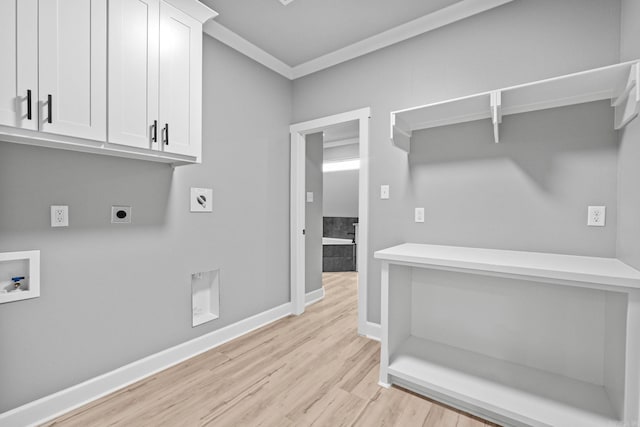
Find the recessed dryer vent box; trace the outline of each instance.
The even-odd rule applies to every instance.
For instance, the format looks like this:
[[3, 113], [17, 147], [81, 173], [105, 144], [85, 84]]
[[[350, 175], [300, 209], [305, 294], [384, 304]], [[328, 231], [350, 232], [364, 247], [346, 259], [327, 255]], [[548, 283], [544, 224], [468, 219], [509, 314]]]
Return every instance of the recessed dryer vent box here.
[[33, 251], [28, 251], [0, 253], [0, 303], [4, 303], [28, 299], [35, 298], [40, 296], [40, 251], [35, 250]]
[[211, 270], [213, 271], [195, 273], [191, 275], [192, 303], [192, 326], [194, 327], [219, 318], [219, 270]]

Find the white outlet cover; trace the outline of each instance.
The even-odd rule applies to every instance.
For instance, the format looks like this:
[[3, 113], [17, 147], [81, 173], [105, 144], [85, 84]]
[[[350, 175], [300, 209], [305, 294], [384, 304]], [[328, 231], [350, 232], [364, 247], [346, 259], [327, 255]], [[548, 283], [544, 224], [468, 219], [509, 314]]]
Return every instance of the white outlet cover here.
[[51, 208], [50, 215], [51, 223], [51, 227], [69, 227], [69, 219], [68, 206], [64, 205], [52, 205]]
[[190, 197], [190, 212], [212, 212], [213, 208], [213, 203], [212, 196], [213, 190], [209, 188], [191, 188]]
[[131, 223], [132, 215], [132, 210], [130, 206], [117, 206], [113, 205], [111, 209], [111, 223], [116, 224], [126, 224]]
[[380, 188], [380, 199], [389, 199], [390, 195], [390, 189], [389, 185], [381, 185]]
[[314, 200], [314, 193], [312, 192], [307, 192], [306, 195], [306, 199], [307, 203], [312, 203]]
[[425, 222], [424, 209], [425, 208], [415, 208], [415, 222], [418, 223], [423, 223]]
[[599, 226], [604, 227], [606, 218], [606, 206], [588, 206], [588, 215], [587, 226]]

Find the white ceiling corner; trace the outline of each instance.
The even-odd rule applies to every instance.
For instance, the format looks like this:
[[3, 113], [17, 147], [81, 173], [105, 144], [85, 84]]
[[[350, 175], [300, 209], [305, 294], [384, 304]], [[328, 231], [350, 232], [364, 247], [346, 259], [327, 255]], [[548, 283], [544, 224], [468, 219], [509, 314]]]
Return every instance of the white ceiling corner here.
[[[216, 39], [272, 70], [291, 80], [299, 78], [333, 66], [447, 25], [513, 1], [514, 0], [460, 0], [422, 16], [342, 47], [293, 66], [262, 48], [216, 21], [210, 21], [204, 24], [204, 32]], [[314, 2], [326, 2], [323, 7], [328, 7], [328, 0], [301, 0], [285, 10], [289, 13], [302, 13], [294, 11], [296, 8], [307, 7]], [[200, 0], [206, 4], [218, 10], [216, 2], [225, 0]], [[290, 3], [294, 0], [279, 0], [284, 3]], [[447, 0], [440, 0], [441, 4], [447, 4]], [[235, 6], [244, 2], [233, 2]], [[227, 7], [230, 3], [219, 3]], [[276, 7], [286, 9], [276, 3]], [[225, 12], [221, 10], [221, 18]], [[292, 44], [296, 40], [289, 40]]]

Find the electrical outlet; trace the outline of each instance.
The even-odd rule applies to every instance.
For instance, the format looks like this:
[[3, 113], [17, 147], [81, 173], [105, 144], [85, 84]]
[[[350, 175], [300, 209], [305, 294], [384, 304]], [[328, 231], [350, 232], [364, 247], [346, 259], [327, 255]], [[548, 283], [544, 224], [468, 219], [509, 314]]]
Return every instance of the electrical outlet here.
[[111, 211], [111, 223], [131, 223], [131, 206], [112, 206]]
[[60, 205], [51, 205], [51, 211], [50, 215], [51, 219], [51, 227], [68, 227], [69, 223], [68, 206]]
[[606, 206], [588, 206], [588, 217], [587, 226], [605, 226], [606, 212]]
[[212, 196], [213, 190], [209, 188], [191, 188], [190, 201], [190, 212], [212, 212], [213, 203]]
[[306, 195], [306, 199], [307, 203], [312, 203], [314, 200], [314, 193], [312, 192], [307, 192]]
[[390, 190], [389, 185], [381, 185], [380, 188], [380, 199], [389, 199], [390, 195]]
[[424, 209], [425, 208], [415, 208], [415, 222], [418, 223], [423, 223], [425, 222]]

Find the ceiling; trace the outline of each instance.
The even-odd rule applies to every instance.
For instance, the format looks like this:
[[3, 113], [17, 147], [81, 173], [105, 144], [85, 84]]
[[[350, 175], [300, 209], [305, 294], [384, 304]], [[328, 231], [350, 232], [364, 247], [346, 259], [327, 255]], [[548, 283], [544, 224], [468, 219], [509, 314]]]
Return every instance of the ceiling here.
[[294, 67], [424, 16], [461, 1], [459, 0], [296, 0], [285, 6], [278, 0], [199, 0], [219, 13], [215, 21], [234, 33], [291, 67]]

